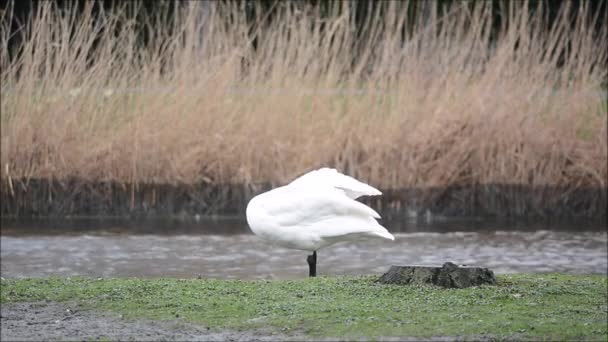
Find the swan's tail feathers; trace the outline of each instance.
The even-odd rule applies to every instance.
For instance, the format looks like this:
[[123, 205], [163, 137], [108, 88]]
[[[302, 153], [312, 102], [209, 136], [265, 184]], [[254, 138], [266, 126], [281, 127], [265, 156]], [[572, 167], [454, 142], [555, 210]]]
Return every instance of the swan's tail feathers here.
[[329, 186], [341, 190], [349, 197], [353, 199], [363, 196], [374, 196], [383, 194], [379, 190], [352, 177], [343, 174], [334, 169], [326, 168], [322, 168], [317, 170], [309, 172], [292, 181], [291, 184], [311, 186]]
[[368, 234], [390, 240], [395, 240], [395, 237], [383, 226], [378, 223], [375, 219], [371, 218], [369, 218], [369, 223], [374, 222], [371, 224], [371, 228], [372, 229], [368, 230]]
[[370, 216], [374, 218], [380, 219], [381, 217], [379, 213], [370, 207], [366, 205], [363, 203], [353, 200], [348, 200], [351, 205], [362, 214]]
[[374, 231], [373, 234], [386, 239], [391, 240], [395, 240], [395, 237], [385, 229], [382, 230]]

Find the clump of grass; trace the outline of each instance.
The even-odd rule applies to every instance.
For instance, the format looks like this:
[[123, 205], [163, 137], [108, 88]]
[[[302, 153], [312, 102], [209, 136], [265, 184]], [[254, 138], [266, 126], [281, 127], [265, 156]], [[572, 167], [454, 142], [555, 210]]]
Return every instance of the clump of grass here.
[[[584, 8], [571, 23], [571, 10], [565, 5], [552, 28], [546, 28], [541, 9], [533, 13], [515, 5], [496, 35], [491, 35], [493, 24], [488, 5], [482, 1], [473, 8], [457, 5], [451, 12], [412, 23], [402, 2], [389, 2], [386, 16], [372, 15], [361, 38], [357, 38], [352, 12], [346, 9], [322, 17], [318, 9], [281, 8], [270, 23], [261, 18], [251, 28], [242, 11], [230, 4], [194, 2], [173, 14], [175, 19], [170, 29], [152, 19], [147, 27], [151, 42], [146, 48], [137, 43], [137, 32], [126, 13], [104, 13], [94, 22], [91, 3], [80, 16], [74, 11], [62, 12], [46, 1], [25, 27], [18, 59], [8, 58], [8, 13], [2, 19], [1, 48], [1, 179], [53, 179], [78, 178], [87, 181], [112, 181], [128, 183], [282, 183], [312, 168], [330, 165], [384, 189], [499, 183], [559, 186], [560, 193], [540, 193], [539, 202], [566, 195], [580, 187], [605, 187], [608, 175], [607, 113], [600, 94], [607, 67], [606, 29], [592, 30], [594, 23]], [[255, 34], [257, 51], [251, 46]]]
[[230, 328], [245, 329], [263, 327], [273, 327], [288, 333], [301, 332], [318, 337], [360, 338], [447, 336], [477, 339], [481, 336], [500, 339], [567, 340], [605, 340], [608, 333], [607, 316], [607, 281], [605, 275], [562, 275], [558, 274], [498, 276], [498, 285], [464, 289], [446, 289], [428, 286], [383, 285], [375, 282], [373, 277], [345, 277], [282, 281], [253, 281], [177, 279], [90, 279], [83, 278], [17, 279], [2, 279], [0, 302], [4, 305], [18, 301], [74, 301], [92, 309], [118, 311], [127, 319], [142, 318], [161, 320], [181, 319], [204, 324], [216, 328]]

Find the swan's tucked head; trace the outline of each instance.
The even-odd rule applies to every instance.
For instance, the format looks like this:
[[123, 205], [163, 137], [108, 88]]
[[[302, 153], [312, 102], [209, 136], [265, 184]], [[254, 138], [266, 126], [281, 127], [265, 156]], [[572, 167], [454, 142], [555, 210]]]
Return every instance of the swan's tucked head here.
[[265, 224], [263, 217], [265, 216], [263, 210], [263, 201], [261, 201], [261, 197], [263, 193], [252, 198], [249, 202], [246, 208], [246, 216], [247, 222], [249, 226], [253, 233], [257, 234], [263, 229]]
[[248, 224], [251, 225], [251, 220], [253, 217], [256, 205], [255, 203], [257, 195], [256, 197], [253, 197], [248, 203], [246, 209], [246, 216]]

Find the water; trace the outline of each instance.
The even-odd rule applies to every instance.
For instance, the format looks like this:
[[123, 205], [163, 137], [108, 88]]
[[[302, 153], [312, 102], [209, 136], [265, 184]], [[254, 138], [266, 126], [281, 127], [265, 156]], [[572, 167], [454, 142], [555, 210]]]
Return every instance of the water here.
[[[169, 277], [190, 278], [200, 276], [210, 278], [263, 279], [293, 279], [307, 276], [306, 252], [267, 245], [249, 232], [244, 220], [239, 218], [211, 219], [187, 222], [166, 220], [146, 221], [132, 221], [117, 219], [96, 220], [22, 221], [2, 219], [1, 237], [1, 271], [3, 277], [86, 276], [95, 277]], [[450, 219], [422, 221], [395, 220], [384, 224], [397, 236], [395, 241], [374, 241], [334, 245], [318, 252], [318, 271], [319, 275], [360, 274], [381, 274], [394, 264], [441, 264], [447, 261], [462, 264], [489, 267], [499, 274], [518, 272], [607, 273], [608, 235], [604, 224], [590, 223], [564, 224], [512, 223], [483, 220]]]

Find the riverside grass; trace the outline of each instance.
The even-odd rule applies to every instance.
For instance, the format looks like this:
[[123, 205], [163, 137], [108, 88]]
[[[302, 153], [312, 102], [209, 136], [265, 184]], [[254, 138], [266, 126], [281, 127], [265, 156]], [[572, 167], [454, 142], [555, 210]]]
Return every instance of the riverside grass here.
[[82, 309], [109, 310], [122, 314], [125, 319], [182, 320], [204, 324], [212, 328], [249, 329], [268, 327], [287, 334], [304, 334], [313, 338], [330, 337], [375, 339], [385, 337], [444, 337], [530, 340], [606, 340], [608, 333], [608, 282], [605, 275], [526, 274], [498, 275], [498, 285], [463, 289], [447, 289], [431, 286], [413, 286], [383, 285], [375, 282], [375, 277], [327, 277], [282, 281], [246, 281], [202, 279], [96, 279], [83, 278], [2, 279], [0, 302], [4, 305], [14, 302], [60, 301], [80, 304]]
[[[1, 172], [4, 195], [12, 180], [47, 179], [79, 179], [86, 182], [108, 181], [127, 184], [281, 184], [312, 168], [331, 166], [382, 189], [393, 189], [498, 184], [555, 187], [553, 191], [538, 191], [533, 201], [546, 204], [584, 187], [605, 188], [608, 176], [607, 111], [601, 88], [607, 77], [607, 27], [593, 31], [593, 16], [585, 8], [571, 21], [572, 8], [563, 7], [553, 27], [546, 29], [542, 8], [529, 13], [526, 6], [514, 6], [494, 36], [490, 35], [493, 25], [488, 2], [478, 2], [474, 7], [456, 6], [449, 13], [412, 23], [402, 2], [387, 2], [387, 15], [371, 14], [362, 38], [356, 39], [352, 13], [345, 9], [322, 17], [316, 8], [294, 8], [278, 4], [278, 13], [270, 23], [262, 15], [252, 27], [236, 5], [194, 2], [172, 14], [175, 22], [168, 28], [160, 18], [152, 18], [146, 27], [151, 39], [150, 45], [142, 48], [127, 13], [101, 13], [101, 20], [94, 21], [90, 2], [82, 13], [60, 11], [50, 2], [44, 2], [26, 26], [17, 59], [8, 56], [10, 11], [3, 12], [1, 39]], [[251, 47], [256, 34], [257, 52]]]

